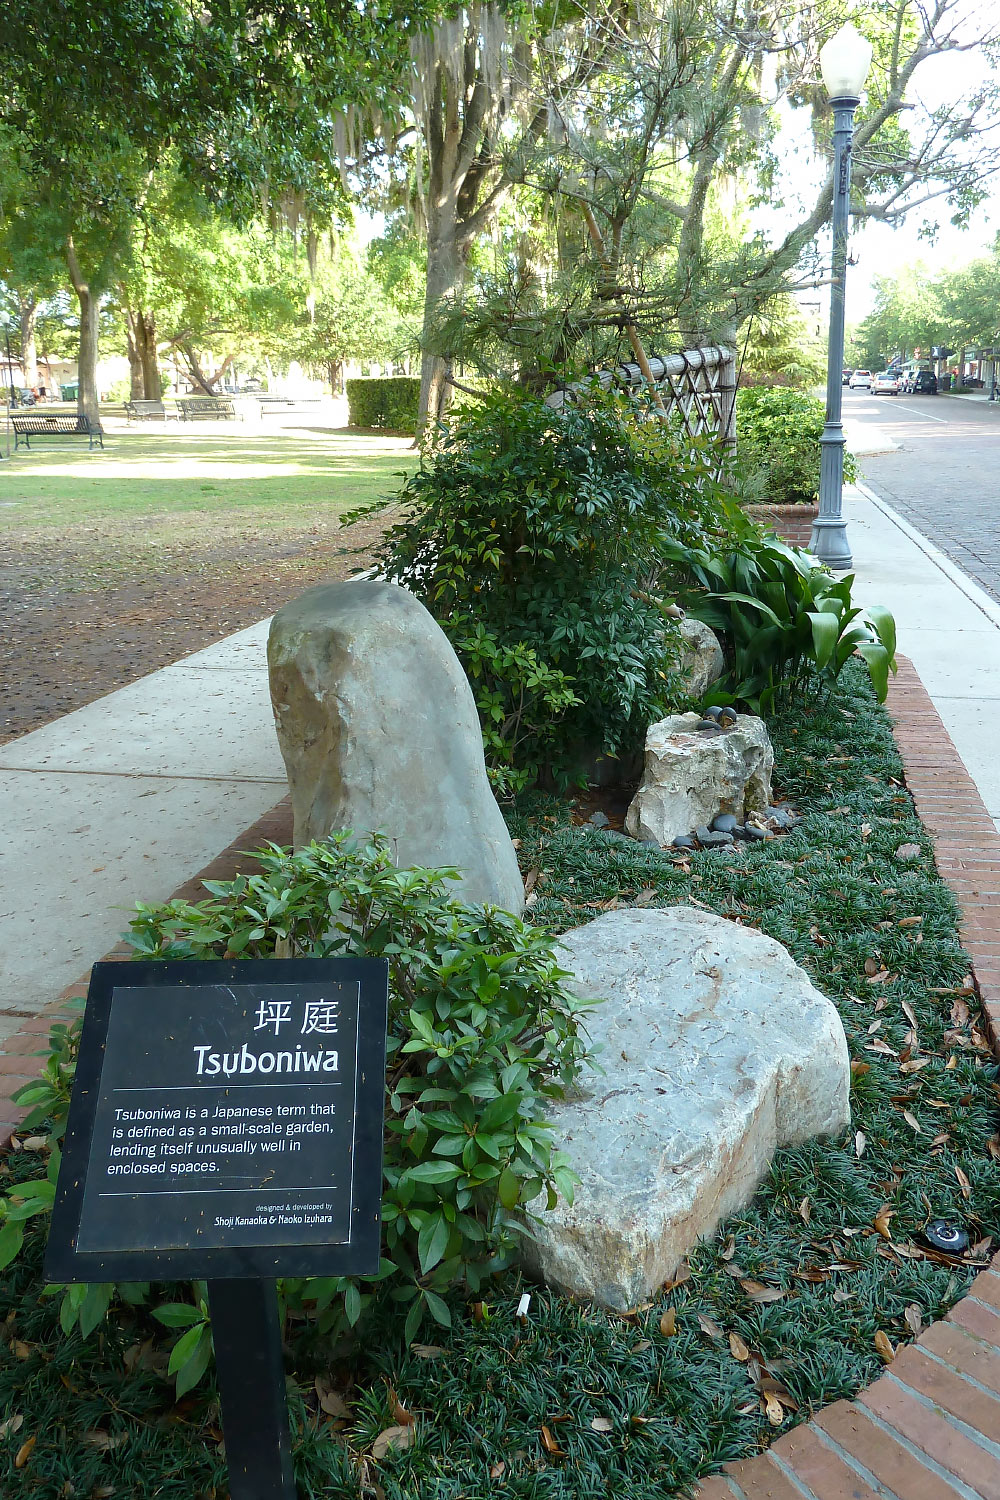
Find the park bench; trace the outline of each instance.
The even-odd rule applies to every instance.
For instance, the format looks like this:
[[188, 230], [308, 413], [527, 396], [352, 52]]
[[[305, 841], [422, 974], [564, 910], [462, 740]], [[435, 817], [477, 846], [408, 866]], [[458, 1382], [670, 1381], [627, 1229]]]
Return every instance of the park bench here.
[[190, 398], [178, 399], [177, 404], [182, 420], [219, 419], [235, 419], [236, 413], [233, 401], [227, 398], [213, 397], [196, 397]]
[[176, 419], [176, 413], [167, 413], [163, 402], [154, 400], [129, 400], [124, 403], [125, 414], [129, 422], [149, 420], [163, 420]]
[[90, 450], [94, 447], [95, 438], [103, 450], [103, 431], [99, 424], [94, 424], [87, 416], [80, 414], [62, 415], [33, 412], [29, 414], [12, 414], [10, 420], [15, 436], [15, 452], [22, 444], [30, 450], [30, 437], [88, 437]]
[[254, 399], [259, 402], [262, 417], [270, 413], [315, 412], [322, 407], [322, 397], [291, 397], [272, 395], [265, 393], [254, 393]]

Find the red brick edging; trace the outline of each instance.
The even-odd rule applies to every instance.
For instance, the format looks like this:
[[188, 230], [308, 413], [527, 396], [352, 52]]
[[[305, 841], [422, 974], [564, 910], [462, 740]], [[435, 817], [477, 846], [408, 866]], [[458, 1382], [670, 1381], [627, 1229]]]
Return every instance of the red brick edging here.
[[[732, 1464], [700, 1485], [695, 1500], [968, 1500], [969, 1495], [1000, 1500], [1000, 1255], [973, 1283], [968, 1295], [911, 1345], [901, 1348], [885, 1373], [853, 1401], [839, 1401], [777, 1439], [764, 1454]], [[935, 841], [935, 860], [962, 908], [962, 941], [972, 961], [990, 1043], [1000, 1056], [1000, 836], [911, 663], [902, 657], [888, 697], [906, 780], [922, 822]], [[1, 1145], [25, 1113], [12, 1104], [9, 1095], [38, 1072], [34, 1054], [70, 996], [86, 993], [86, 976], [0, 1046], [0, 1122]], [[230, 879], [241, 863], [239, 853], [266, 840], [290, 843], [290, 812], [287, 799], [175, 894], [194, 900], [203, 878]]]

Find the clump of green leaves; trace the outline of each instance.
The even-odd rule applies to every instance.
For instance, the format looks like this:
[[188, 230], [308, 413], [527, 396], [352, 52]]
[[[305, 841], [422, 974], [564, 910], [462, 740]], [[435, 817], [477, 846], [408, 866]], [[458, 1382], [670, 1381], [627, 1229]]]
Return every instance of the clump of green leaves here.
[[406, 516], [388, 528], [379, 559], [382, 572], [414, 591], [448, 633], [474, 685], [495, 780], [512, 788], [544, 775], [557, 782], [572, 780], [595, 755], [628, 753], [640, 746], [646, 729], [681, 695], [675, 670], [676, 626], [663, 615], [653, 594], [666, 542], [698, 546], [727, 520], [727, 503], [714, 478], [710, 449], [683, 447], [668, 423], [651, 418], [649, 398], [607, 395], [597, 390], [558, 411], [526, 395], [495, 394], [461, 416], [400, 492]]
[[[739, 390], [736, 401], [740, 494], [744, 500], [779, 504], [812, 503], [818, 497], [820, 468], [820, 440], [825, 424], [825, 404], [812, 394], [783, 387], [754, 386]], [[844, 479], [851, 483], [856, 477], [856, 465], [852, 454], [844, 453]]]
[[[451, 1314], [441, 1294], [459, 1284], [472, 1289], [511, 1260], [536, 1202], [555, 1203], [558, 1191], [571, 1200], [575, 1181], [564, 1156], [552, 1147], [544, 1109], [570, 1085], [586, 1059], [579, 1002], [569, 993], [552, 936], [502, 911], [465, 904], [448, 893], [454, 870], [396, 869], [387, 840], [359, 843], [347, 832], [292, 854], [273, 845], [255, 854], [261, 872], [226, 882], [207, 882], [208, 900], [137, 906], [129, 941], [143, 959], [383, 956], [389, 963], [390, 993], [387, 1057], [383, 1260], [377, 1278], [320, 1278], [284, 1283], [286, 1301], [314, 1318], [323, 1334], [358, 1323], [380, 1289], [406, 1310], [406, 1337], [412, 1338], [426, 1313], [447, 1326]], [[21, 1248], [24, 1221], [50, 1208], [80, 1032], [61, 1029], [43, 1078], [21, 1092], [33, 1106], [32, 1123], [49, 1122], [52, 1149], [47, 1180], [33, 1180], [0, 1201], [0, 1266], [13, 1260]], [[190, 1303], [172, 1300], [153, 1312], [163, 1324], [184, 1329], [169, 1367], [184, 1390], [202, 1376], [210, 1358], [210, 1336], [203, 1296], [195, 1287]], [[102, 1320], [115, 1293], [144, 1302], [150, 1291], [110, 1286], [66, 1288], [61, 1319], [64, 1333], [78, 1325], [86, 1335]]]
[[880, 606], [859, 607], [852, 602], [853, 574], [838, 581], [806, 553], [773, 538], [746, 534], [730, 547], [711, 550], [671, 547], [670, 556], [679, 564], [686, 581], [680, 592], [688, 609], [723, 637], [728, 657], [727, 675], [715, 686], [719, 692], [748, 704], [754, 712], [769, 712], [777, 701], [810, 688], [831, 688], [852, 655], [863, 657], [880, 702], [886, 698], [889, 671], [895, 672], [895, 625], [891, 612]]

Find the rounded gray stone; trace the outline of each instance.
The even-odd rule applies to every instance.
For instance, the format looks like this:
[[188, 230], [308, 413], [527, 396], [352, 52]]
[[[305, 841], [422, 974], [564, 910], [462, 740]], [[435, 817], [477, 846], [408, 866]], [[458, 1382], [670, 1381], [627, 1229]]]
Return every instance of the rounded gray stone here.
[[358, 581], [318, 585], [278, 610], [271, 623], [268, 644], [270, 687], [279, 744], [286, 766], [293, 808], [296, 848], [347, 827], [362, 835], [381, 831], [391, 838], [398, 866], [456, 866], [462, 877], [454, 892], [469, 902], [490, 904], [521, 914], [525, 895], [513, 845], [488, 781], [480, 726], [472, 690], [450, 642], [424, 606], [406, 589], [382, 582]]

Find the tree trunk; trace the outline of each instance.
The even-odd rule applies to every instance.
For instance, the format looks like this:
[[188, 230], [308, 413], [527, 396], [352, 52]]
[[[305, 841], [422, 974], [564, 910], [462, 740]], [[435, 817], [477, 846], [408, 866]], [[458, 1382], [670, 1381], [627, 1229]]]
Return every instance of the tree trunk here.
[[97, 376], [99, 309], [99, 294], [92, 289], [81, 268], [77, 257], [72, 234], [66, 242], [66, 257], [71, 281], [80, 305], [80, 326], [78, 368], [78, 413], [89, 418], [92, 424], [99, 427], [100, 421]]
[[27, 388], [37, 388], [39, 384], [36, 338], [37, 302], [34, 295], [19, 299], [21, 363], [24, 383]]
[[213, 375], [206, 374], [201, 368], [197, 357], [189, 344], [179, 342], [178, 347], [188, 366], [188, 378], [205, 395], [214, 397], [218, 394], [215, 387], [232, 363], [233, 355], [227, 355], [222, 364]]
[[157, 354], [155, 323], [155, 314], [150, 311], [138, 311], [136, 320], [137, 346], [141, 362], [145, 400], [157, 401], [162, 400], [162, 386]]
[[[460, 285], [464, 266], [458, 239], [458, 226], [454, 216], [437, 212], [438, 223], [429, 227], [427, 253], [427, 275], [423, 321], [423, 339], [428, 339], [436, 312], [443, 298]], [[444, 418], [450, 400], [451, 388], [446, 378], [450, 372], [450, 361], [433, 354], [425, 348], [422, 354], [418, 425], [419, 430], [431, 429]]]
[[127, 350], [130, 372], [130, 397], [132, 401], [143, 400], [145, 396], [142, 361], [136, 335], [137, 315], [122, 301], [125, 322]]

